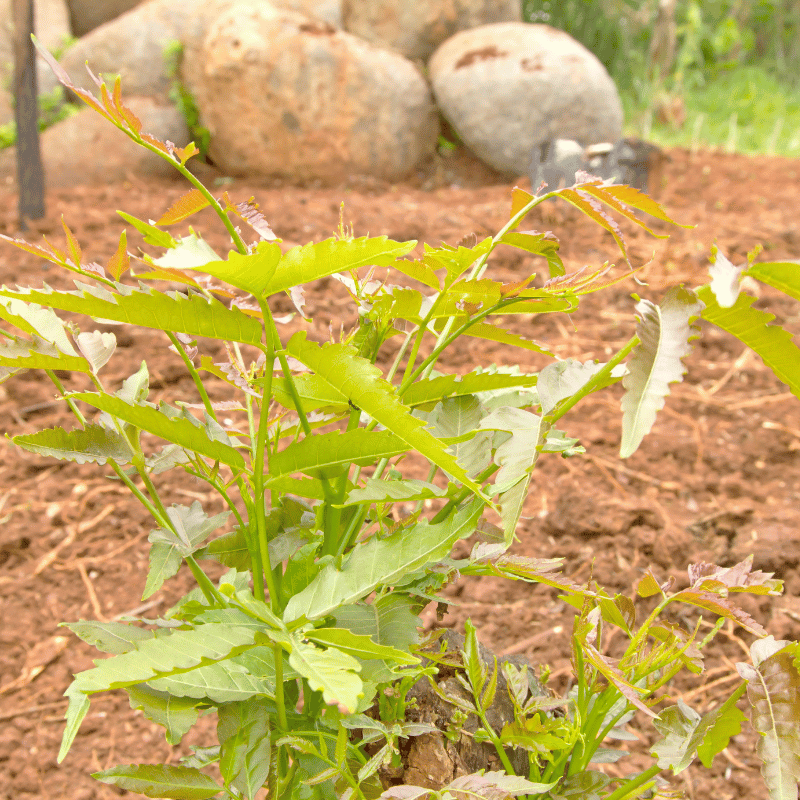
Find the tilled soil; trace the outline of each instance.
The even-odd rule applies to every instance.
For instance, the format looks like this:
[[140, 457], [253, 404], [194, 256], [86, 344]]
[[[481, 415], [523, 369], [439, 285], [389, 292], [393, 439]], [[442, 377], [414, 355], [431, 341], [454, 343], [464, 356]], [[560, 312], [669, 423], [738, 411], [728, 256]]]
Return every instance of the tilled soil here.
[[[687, 564], [703, 560], [729, 566], [754, 553], [756, 568], [774, 572], [787, 583], [785, 597], [750, 601], [746, 608], [778, 638], [800, 638], [800, 421], [796, 399], [739, 342], [707, 329], [689, 359], [685, 384], [676, 387], [652, 434], [629, 461], [618, 460], [620, 387], [579, 405], [563, 424], [588, 449], [585, 457], [566, 460], [552, 456], [539, 463], [515, 552], [538, 557], [565, 557], [565, 574], [579, 582], [592, 578], [611, 592], [628, 592], [646, 569], [684, 581]], [[148, 521], [139, 506], [97, 468], [36, 457], [5, 444], [0, 449], [0, 577], [0, 800], [27, 798], [86, 800], [119, 796], [119, 791], [94, 782], [87, 773], [120, 763], [177, 760], [160, 729], [129, 708], [124, 695], [98, 695], [65, 763], [55, 764], [66, 702], [62, 695], [75, 672], [91, 667], [95, 653], [57, 624], [82, 618], [107, 619], [130, 613], [158, 616], [191, 585], [183, 571], [144, 607], [140, 600], [147, 568]], [[650, 286], [628, 284], [587, 300], [577, 314], [508, 322], [519, 332], [540, 339], [561, 356], [600, 360], [633, 334], [633, 292], [657, 301], [665, 283], [703, 284], [712, 242], [738, 264], [757, 243], [765, 247], [760, 259], [780, 260], [800, 258], [800, 163], [794, 160], [673, 151], [660, 201], [675, 220], [697, 227], [670, 229], [670, 239], [654, 239], [626, 222], [623, 226], [633, 264], [653, 261], [640, 273]], [[255, 195], [277, 234], [291, 245], [328, 237], [338, 227], [341, 204], [356, 233], [454, 244], [472, 232], [481, 237], [499, 229], [507, 219], [512, 184], [490, 183], [466, 161], [442, 165], [434, 183], [458, 184], [425, 191], [423, 178], [402, 186], [360, 182], [334, 188], [301, 188], [233, 182], [225, 187], [236, 201]], [[448, 589], [455, 604], [444, 622], [454, 627], [471, 617], [483, 643], [499, 654], [522, 654], [551, 668], [554, 688], [568, 690], [571, 611], [551, 590], [488, 579], [463, 581]], [[116, 249], [122, 224], [116, 208], [144, 219], [155, 218], [187, 189], [179, 183], [148, 185], [129, 183], [55, 192], [48, 197], [49, 217], [36, 227], [58, 246], [65, 242], [59, 219], [62, 212], [90, 259], [105, 263]], [[738, 735], [709, 771], [693, 767], [671, 781], [693, 799], [765, 798], [750, 732]], [[155, 396], [192, 396], [192, 387], [164, 339], [152, 331], [135, 331], [120, 337], [120, 350], [102, 374], [108, 386], [122, 380], [146, 359]], [[49, 384], [30, 372], [0, 386], [0, 414], [8, 436], [71, 423]], [[556, 232], [567, 269], [621, 260], [611, 237], [588, 221], [552, 207], [530, 218], [527, 227]], [[707, 651], [708, 681], [679, 683], [683, 698], [701, 712], [715, 705], [736, 683], [734, 663], [745, 659], [750, 636], [727, 626]], [[65, 285], [67, 278], [26, 253], [4, 244], [0, 258], [0, 283]], [[493, 362], [508, 363], [511, 354], [474, 339], [443, 364], [456, 372]], [[340, 305], [325, 284], [306, 299], [320, 332], [340, 323]], [[203, 501], [210, 513], [219, 510], [216, 498], [168, 472], [161, 483], [169, 502]], [[524, 253], [498, 252], [492, 276], [512, 282], [533, 267]], [[800, 330], [798, 306], [764, 289], [761, 299], [794, 334]], [[16, 237], [15, 195], [0, 190], [0, 232]], [[219, 227], [203, 216], [193, 221], [214, 246], [225, 247]], [[538, 369], [544, 362], [523, 356], [522, 369]], [[424, 611], [426, 626], [435, 625], [435, 606]], [[186, 744], [203, 740], [192, 733]]]

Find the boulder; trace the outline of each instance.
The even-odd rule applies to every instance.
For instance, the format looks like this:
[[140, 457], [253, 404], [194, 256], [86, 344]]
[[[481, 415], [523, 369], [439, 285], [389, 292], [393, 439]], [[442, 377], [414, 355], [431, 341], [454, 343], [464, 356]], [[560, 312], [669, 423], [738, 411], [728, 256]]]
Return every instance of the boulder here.
[[186, 47], [182, 78], [195, 98], [203, 123], [211, 132], [210, 156], [219, 168], [231, 175], [281, 176], [302, 180], [338, 181], [354, 173], [390, 180], [405, 176], [421, 158], [434, 152], [438, 134], [438, 117], [426, 81], [414, 64], [396, 53], [380, 49], [329, 25], [261, 1], [258, 5], [239, 3], [218, 16], [199, 47]]
[[[166, 161], [137, 145], [93, 109], [85, 107], [76, 114], [56, 124], [42, 133], [40, 141], [46, 184], [50, 188], [125, 180], [132, 176], [139, 178], [172, 176], [175, 172]], [[175, 108], [147, 97], [126, 97], [125, 102], [143, 123], [143, 131], [182, 147], [189, 142], [189, 134], [182, 116]], [[14, 148], [2, 152], [0, 172], [14, 174]]]
[[73, 34], [77, 37], [82, 37], [87, 33], [103, 24], [112, 20], [141, 3], [143, 0], [68, 0], [69, 9]]
[[533, 147], [547, 140], [570, 139], [586, 145], [596, 142], [615, 142], [620, 140], [623, 114], [617, 89], [604, 67], [594, 55], [564, 32], [546, 26], [521, 23], [497, 23], [458, 33], [441, 45], [429, 62], [429, 72], [435, 97], [441, 111], [468, 147], [493, 168], [514, 175], [528, 174]]
[[[174, 81], [169, 74], [167, 53], [176, 41], [187, 48], [203, 38], [211, 22], [225, 10], [238, 5], [261, 6], [260, 0], [149, 0], [94, 29], [82, 38], [67, 52], [61, 63], [78, 86], [94, 91], [95, 87], [84, 68], [86, 60], [94, 72], [121, 76], [124, 93], [166, 98]], [[332, 25], [341, 21], [340, 0], [285, 0], [285, 4], [298, 8], [308, 13], [317, 13]]]
[[[72, 35], [68, 8], [64, 0], [35, 0], [34, 9], [34, 27], [37, 38], [48, 50], [57, 52], [70, 42]], [[10, 84], [13, 80], [14, 51], [13, 46], [13, 17], [12, 0], [0, 0], [0, 79], [1, 91], [11, 93]], [[58, 84], [49, 68], [39, 59], [37, 63], [37, 71], [38, 89], [40, 94], [49, 94]], [[8, 120], [0, 119], [0, 125]]]
[[342, 0], [342, 20], [344, 29], [374, 44], [396, 50], [408, 58], [427, 60], [440, 44], [457, 32], [490, 23], [501, 22], [521, 21], [521, 3], [517, 0]]

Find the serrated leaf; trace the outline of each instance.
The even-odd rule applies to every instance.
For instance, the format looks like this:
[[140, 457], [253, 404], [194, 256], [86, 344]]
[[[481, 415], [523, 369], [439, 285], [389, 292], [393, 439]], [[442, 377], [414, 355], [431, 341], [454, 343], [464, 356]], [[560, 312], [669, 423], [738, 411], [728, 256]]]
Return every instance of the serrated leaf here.
[[493, 434], [487, 431], [475, 433], [484, 413], [480, 403], [476, 397], [468, 395], [445, 399], [440, 403], [427, 416], [428, 427], [437, 439], [459, 440], [449, 446], [448, 451], [470, 477], [474, 477], [484, 470], [491, 460], [491, 446]]
[[731, 334], [759, 355], [769, 369], [785, 384], [796, 397], [800, 398], [800, 349], [792, 341], [792, 334], [780, 326], [771, 324], [775, 318], [772, 314], [752, 308], [755, 298], [741, 292], [735, 305], [728, 309], [721, 308], [715, 299], [709, 287], [703, 287], [696, 293], [706, 305], [702, 313], [703, 318]]
[[492, 251], [492, 237], [488, 237], [472, 247], [459, 246], [455, 247], [445, 244], [438, 248], [433, 248], [425, 242], [424, 247], [423, 264], [433, 270], [445, 269], [446, 273], [445, 288], [451, 285], [481, 257]]
[[158, 266], [169, 269], [188, 270], [200, 270], [205, 271], [205, 264], [218, 262], [219, 257], [213, 249], [202, 239], [193, 232], [187, 236], [180, 238], [163, 256], [153, 259], [153, 263]]
[[30, 340], [20, 337], [16, 337], [0, 344], [0, 366], [9, 368], [16, 371], [27, 369], [56, 370], [68, 370], [89, 374], [91, 370], [85, 359], [78, 356], [69, 356], [64, 354], [53, 344], [40, 338], [34, 334]]
[[113, 354], [116, 348], [116, 338], [114, 333], [95, 331], [81, 333], [76, 336], [76, 343], [81, 353], [91, 366], [92, 372], [97, 373], [106, 364]]
[[92, 777], [104, 783], [112, 785], [153, 798], [165, 798], [177, 800], [202, 800], [213, 797], [223, 791], [212, 778], [192, 767], [158, 764], [130, 764], [117, 766], [104, 771], [92, 773]]
[[441, 375], [434, 378], [415, 381], [403, 395], [403, 401], [410, 406], [417, 406], [440, 401], [447, 397], [472, 395], [484, 392], [497, 392], [510, 389], [527, 389], [535, 387], [537, 383], [537, 376], [528, 374], [509, 374], [501, 372], [475, 370], [464, 375]]
[[198, 188], [194, 188], [173, 203], [170, 207], [155, 224], [159, 226], [163, 226], [175, 224], [184, 220], [210, 205], [210, 201]]
[[82, 401], [86, 403], [165, 440], [181, 446], [190, 451], [241, 470], [245, 466], [243, 457], [235, 448], [210, 438], [204, 429], [193, 424], [186, 418], [179, 417], [169, 418], [161, 411], [150, 406], [132, 405], [117, 397], [91, 392], [80, 392], [70, 395], [73, 399]]
[[94, 424], [88, 424], [85, 428], [68, 431], [59, 427], [41, 430], [32, 434], [19, 435], [12, 438], [13, 442], [22, 449], [62, 460], [74, 461], [80, 464], [90, 462], [105, 464], [109, 459], [121, 464], [129, 463], [132, 455], [131, 449], [124, 437], [113, 431]]
[[[547, 356], [554, 357], [553, 352], [543, 345], [502, 328], [485, 322], [480, 322], [472, 325], [464, 331], [463, 336], [472, 337], [520, 348], [526, 350], [540, 353]], [[514, 307], [505, 307], [501, 313], [543, 313], [548, 310], [566, 310], [563, 303], [559, 303], [558, 309], [547, 309], [543, 308], [514, 311]]]
[[764, 262], [750, 265], [745, 274], [775, 288], [796, 300], [800, 300], [800, 263], [793, 261], [787, 262]]
[[456, 540], [468, 536], [474, 531], [484, 506], [483, 501], [475, 500], [449, 519], [436, 525], [423, 522], [381, 539], [374, 538], [354, 548], [343, 561], [341, 571], [331, 565], [326, 566], [308, 587], [291, 598], [284, 612], [284, 620], [289, 622], [304, 616], [312, 620], [331, 613], [341, 606], [359, 601], [381, 585], [397, 585], [407, 575], [429, 564], [434, 563], [447, 556]]
[[731, 736], [738, 734], [745, 717], [734, 705], [724, 710], [718, 709], [701, 716], [679, 698], [677, 704], [666, 709], [654, 720], [654, 725], [664, 738], [652, 746], [652, 752], [657, 758], [658, 766], [664, 769], [671, 769], [676, 775], [685, 770], [702, 751], [703, 766], [710, 767], [714, 756], [727, 746]]
[[514, 797], [527, 794], [536, 795], [542, 795], [555, 786], [557, 782], [545, 783], [536, 783], [515, 775], [510, 775], [501, 771], [481, 773], [460, 776], [451, 781], [446, 788], [454, 792], [464, 793], [467, 797], [475, 796], [489, 800], [503, 800], [509, 796]]
[[398, 592], [383, 595], [370, 604], [364, 603], [343, 606], [335, 610], [331, 615], [336, 626], [346, 628], [359, 635], [368, 636], [383, 645], [407, 651], [419, 641], [418, 629], [421, 624], [418, 616], [414, 612], [414, 601], [409, 597]]
[[424, 429], [424, 422], [412, 417], [408, 408], [398, 400], [393, 387], [382, 378], [379, 369], [368, 361], [358, 356], [353, 348], [339, 344], [328, 344], [321, 346], [306, 340], [305, 332], [299, 332], [292, 337], [287, 346], [287, 351], [347, 397], [352, 403], [406, 443], [409, 449], [415, 450], [468, 487], [477, 494], [481, 495], [481, 488], [471, 480], [439, 441]]
[[411, 665], [419, 663], [419, 659], [412, 655], [396, 648], [377, 643], [368, 636], [357, 634], [346, 628], [329, 628], [325, 627], [305, 632], [305, 638], [327, 647], [333, 647], [340, 651], [359, 659], [365, 660], [374, 659], [385, 659], [394, 664]]
[[663, 407], [671, 383], [681, 381], [686, 370], [682, 360], [691, 350], [690, 340], [698, 335], [698, 327], [693, 323], [704, 307], [694, 293], [680, 287], [672, 287], [659, 307], [644, 299], [635, 305], [640, 318], [636, 330], [640, 341], [628, 363], [628, 374], [622, 379], [626, 392], [622, 400], [623, 426], [619, 457], [626, 458], [634, 453], [655, 422], [657, 412]]
[[220, 744], [220, 771], [227, 786], [231, 786], [247, 799], [252, 800], [266, 782], [269, 774], [271, 755], [271, 736], [269, 707], [263, 699], [256, 698], [242, 702], [224, 704], [218, 708], [218, 718], [217, 733]]
[[142, 327], [257, 345], [261, 342], [263, 331], [260, 323], [237, 309], [229, 309], [219, 302], [196, 294], [187, 297], [179, 294], [172, 296], [149, 290], [135, 290], [121, 284], [116, 284], [119, 294], [101, 288], [78, 284], [78, 291], [58, 291], [46, 287], [40, 290], [26, 289], [11, 290], [6, 287], [0, 288], [0, 297], [15, 298], [101, 319], [128, 323]]
[[72, 623], [61, 623], [61, 626], [68, 628], [80, 638], [100, 651], [118, 654], [135, 650], [140, 642], [154, 637], [154, 632], [122, 622], [104, 622], [80, 620]]
[[[537, 389], [541, 403], [541, 413], [545, 415], [549, 414], [561, 400], [570, 397], [580, 390], [591, 378], [605, 366], [601, 363], [591, 362], [581, 362], [571, 358], [550, 364], [543, 368], [539, 374], [537, 385]], [[615, 382], [617, 378], [609, 379], [608, 385]]]
[[352, 464], [364, 466], [372, 464], [382, 458], [389, 458], [405, 452], [408, 448], [400, 438], [387, 431], [366, 431], [362, 427], [351, 431], [314, 434], [292, 443], [283, 450], [272, 455], [270, 459], [270, 479], [266, 480], [266, 485], [271, 484], [271, 478], [301, 472], [316, 477], [323, 475], [332, 476], [346, 472]]
[[505, 234], [499, 242], [510, 245], [535, 255], [543, 256], [547, 260], [550, 277], [566, 274], [564, 267], [558, 253], [559, 241], [551, 232], [541, 233], [533, 231], [529, 232], [514, 231]]
[[130, 268], [130, 259], [127, 252], [127, 240], [126, 231], [123, 230], [120, 235], [120, 239], [118, 247], [114, 254], [109, 260], [106, 266], [107, 271], [115, 281], [119, 281], [120, 277]]
[[158, 247], [171, 248], [176, 246], [177, 242], [168, 232], [162, 230], [131, 215], [121, 211], [117, 211], [117, 213], [143, 235], [145, 243]]
[[358, 701], [364, 694], [362, 682], [358, 674], [361, 668], [360, 663], [354, 658], [334, 648], [322, 649], [304, 642], [299, 634], [292, 634], [289, 638], [289, 663], [297, 672], [305, 678], [314, 691], [322, 691], [324, 702], [339, 706], [343, 713], [354, 713], [358, 706]]
[[272, 651], [271, 647], [254, 647], [238, 656], [234, 656], [224, 662], [206, 665], [173, 676], [157, 678], [147, 682], [152, 688], [176, 696], [207, 700], [217, 703], [247, 700], [257, 696], [265, 696], [274, 697], [275, 690], [274, 671], [269, 675], [254, 675], [241, 664], [248, 663], [246, 657], [252, 654], [254, 658], [264, 650]]
[[152, 531], [148, 538], [152, 545], [150, 549], [148, 575], [141, 600], [146, 600], [161, 587], [166, 580], [176, 574], [184, 558], [198, 550], [207, 537], [227, 521], [230, 512], [224, 512], [208, 519], [199, 502], [195, 501], [190, 508], [175, 504], [166, 510], [172, 525], [172, 529], [160, 527]]
[[64, 355], [76, 357], [78, 356], [67, 335], [65, 324], [46, 303], [40, 304], [23, 297], [16, 297], [0, 289], [0, 319], [4, 319], [17, 327], [24, 332], [35, 335], [47, 342], [51, 343]]
[[171, 745], [177, 745], [199, 717], [196, 700], [172, 696], [166, 693], [156, 691], [145, 685], [139, 685], [126, 688], [132, 709], [140, 709], [146, 718], [165, 728], [167, 742]]
[[739, 295], [741, 275], [747, 265], [735, 267], [726, 256], [715, 247], [711, 252], [714, 260], [709, 270], [711, 280], [709, 287], [714, 295], [718, 305], [722, 308], [729, 308], [735, 305]]
[[747, 682], [747, 694], [751, 709], [751, 721], [759, 736], [756, 743], [756, 750], [762, 762], [761, 769], [771, 800], [797, 800], [800, 777], [800, 676], [796, 663], [797, 643], [776, 641], [769, 637], [756, 643], [751, 649], [754, 665], [737, 664], [738, 671]]
[[367, 478], [364, 486], [355, 488], [348, 495], [344, 505], [349, 505], [380, 502], [415, 501], [432, 498], [446, 497], [447, 491], [425, 481], [417, 480], [386, 480]]
[[[302, 374], [293, 377], [295, 390], [301, 402], [303, 410], [307, 413], [331, 406], [347, 406], [347, 398], [316, 374]], [[272, 382], [272, 391], [274, 399], [286, 408], [292, 410], [296, 409], [294, 400], [288, 389], [288, 383], [285, 378], [275, 378]]]

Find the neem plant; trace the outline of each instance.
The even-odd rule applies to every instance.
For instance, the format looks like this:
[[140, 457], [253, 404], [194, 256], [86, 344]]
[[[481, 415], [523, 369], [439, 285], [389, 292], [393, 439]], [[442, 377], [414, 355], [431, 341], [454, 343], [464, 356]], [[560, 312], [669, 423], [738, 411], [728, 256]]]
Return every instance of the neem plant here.
[[[559, 576], [560, 559], [526, 559], [508, 553], [541, 454], [577, 455], [583, 448], [556, 426], [581, 399], [622, 379], [624, 386], [622, 456], [632, 454], [653, 424], [703, 318], [750, 345], [796, 394], [800, 392], [800, 353], [788, 335], [738, 291], [741, 273], [718, 254], [710, 287], [670, 289], [661, 305], [639, 300], [637, 334], [605, 364], [555, 360], [537, 375], [488, 365], [459, 376], [436, 369], [445, 351], [467, 335], [552, 356], [546, 348], [499, 327], [497, 315], [574, 312], [582, 296], [617, 283], [605, 267], [566, 275], [552, 236], [517, 230], [525, 215], [543, 199], [515, 189], [510, 220], [496, 236], [466, 246], [426, 246], [420, 259], [405, 259], [417, 243], [354, 237], [342, 226], [337, 237], [283, 252], [256, 205], [216, 199], [185, 167], [196, 147], [177, 148], [142, 132], [140, 122], [122, 102], [119, 81], [99, 99], [73, 85], [57, 63], [43, 53], [62, 82], [136, 142], [171, 162], [194, 186], [154, 224], [121, 214], [163, 256], [130, 256], [124, 231], [117, 251], [105, 267], [87, 261], [66, 224], [67, 249], [8, 240], [76, 274], [75, 290], [0, 288], [0, 314], [7, 325], [0, 351], [2, 378], [27, 368], [45, 371], [78, 421], [76, 429], [53, 428], [13, 438], [18, 446], [47, 456], [107, 465], [154, 519], [144, 598], [152, 595], [186, 563], [198, 585], [161, 619], [127, 623], [73, 622], [69, 629], [111, 656], [74, 677], [60, 757], [65, 758], [95, 693], [119, 688], [177, 744], [202, 713], [216, 712], [218, 744], [197, 749], [182, 765], [124, 765], [94, 775], [99, 779], [155, 798], [236, 797], [376, 797], [382, 793], [379, 769], [397, 756], [399, 739], [431, 732], [431, 726], [407, 721], [406, 693], [415, 681], [433, 676], [435, 667], [417, 657], [419, 612], [455, 575], [496, 575], [554, 586], [579, 610], [572, 641], [577, 685], [561, 718], [532, 689], [531, 675], [503, 667], [515, 718], [498, 731], [486, 722], [499, 672], [477, 660], [474, 632], [468, 631], [461, 676], [474, 701], [463, 700], [462, 717], [475, 714], [503, 769], [459, 780], [440, 796], [637, 797], [662, 767], [680, 771], [696, 754], [707, 764], [738, 728], [740, 687], [720, 710], [702, 718], [663, 691], [679, 669], [702, 670], [698, 632], [660, 619], [672, 602], [687, 603], [765, 634], [730, 598], [737, 592], [776, 594], [781, 584], [743, 564], [729, 570], [702, 564], [691, 569], [691, 588], [675, 593], [648, 574], [637, 589], [640, 596], [660, 595], [661, 600], [638, 627], [631, 599]], [[772, 796], [787, 797], [797, 777], [798, 644], [761, 639], [754, 647], [753, 665], [742, 666]], [[91, 330], [92, 319], [162, 330], [193, 380], [197, 396], [151, 403], [145, 363], [119, 387], [106, 386], [100, 374], [116, 348], [114, 335]], [[357, 311], [353, 328], [326, 342], [313, 341], [300, 314], [290, 336], [281, 336], [270, 301], [286, 293], [302, 308], [303, 286], [328, 278], [343, 282]], [[655, 725], [665, 734], [652, 769], [612, 782], [589, 767], [637, 709], [652, 716], [663, 703]], [[633, 207], [667, 220], [660, 206], [631, 188], [589, 182], [557, 193], [612, 233], [625, 254], [623, 238], [603, 205], [645, 228]], [[159, 474], [177, 468], [216, 491], [229, 511], [209, 517], [200, 504], [167, 506], [158, 490]], [[550, 278], [534, 289], [534, 274], [510, 285], [485, 278], [493, 250], [504, 243], [545, 259]], [[232, 250], [221, 260], [196, 233], [176, 240], [163, 228], [212, 207], [230, 235]], [[800, 298], [795, 264], [749, 264], [745, 273]], [[630, 641], [618, 661], [601, 651], [603, 625], [620, 627]], [[63, 370], [88, 376], [94, 391], [69, 391], [58, 376]], [[450, 559], [453, 543], [477, 533], [479, 540], [468, 559]], [[229, 568], [214, 582], [199, 564], [206, 559]], [[431, 790], [393, 786], [385, 796], [418, 797]], [[202, 351], [221, 341], [229, 358], [221, 365]], [[214, 380], [234, 399], [215, 404], [207, 387]], [[56, 310], [82, 316], [90, 330], [60, 318]], [[180, 283], [184, 291], [158, 291], [151, 281]], [[386, 267], [403, 276], [403, 285], [392, 284]], [[249, 225], [249, 243], [233, 223]]]

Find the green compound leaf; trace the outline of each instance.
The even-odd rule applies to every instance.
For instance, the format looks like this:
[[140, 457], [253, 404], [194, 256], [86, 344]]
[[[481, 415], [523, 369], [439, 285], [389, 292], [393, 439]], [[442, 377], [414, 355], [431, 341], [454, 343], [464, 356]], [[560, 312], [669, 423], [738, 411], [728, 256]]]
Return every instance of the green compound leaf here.
[[691, 351], [690, 340], [698, 336], [698, 328], [693, 322], [702, 311], [703, 305], [694, 293], [681, 287], [674, 287], [668, 291], [661, 305], [657, 306], [644, 299], [635, 305], [640, 318], [636, 330], [640, 341], [628, 364], [628, 374], [622, 379], [626, 392], [622, 402], [623, 418], [620, 457], [626, 458], [634, 453], [655, 422], [657, 412], [664, 406], [670, 383], [682, 381], [686, 369], [682, 360]]
[[223, 791], [212, 778], [192, 767], [157, 764], [130, 764], [117, 766], [108, 770], [93, 773], [92, 777], [104, 783], [116, 786], [131, 792], [136, 792], [151, 798], [166, 798], [172, 800], [202, 800], [216, 796]]
[[354, 633], [369, 637], [380, 644], [406, 651], [419, 641], [418, 629], [421, 624], [419, 618], [414, 612], [415, 601], [405, 595], [396, 592], [384, 595], [371, 604], [361, 603], [339, 607], [332, 615], [336, 627], [346, 628]]
[[747, 269], [744, 274], [750, 276], [779, 290], [796, 300], [800, 300], [800, 263], [795, 262], [767, 262], [754, 264]]
[[211, 261], [197, 268], [259, 298], [340, 272], [353, 270], [366, 265], [388, 266], [394, 263], [398, 257], [405, 255], [416, 245], [415, 241], [402, 243], [394, 242], [384, 236], [375, 238], [364, 237], [350, 240], [329, 239], [318, 243], [295, 247], [282, 256], [280, 246], [273, 242], [260, 242], [253, 253], [244, 255], [234, 251], [229, 254], [227, 261]]
[[89, 424], [85, 428], [68, 431], [59, 427], [46, 429], [33, 433], [13, 437], [12, 441], [22, 449], [62, 460], [74, 461], [80, 464], [91, 462], [105, 464], [109, 459], [120, 464], [129, 463], [132, 455], [131, 448], [123, 436], [95, 424]]
[[663, 769], [671, 769], [675, 775], [686, 769], [698, 755], [706, 768], [710, 767], [715, 755], [726, 748], [731, 737], [741, 732], [741, 722], [746, 719], [743, 713], [733, 705], [727, 708], [717, 709], [702, 716], [678, 698], [677, 705], [666, 708], [654, 721], [654, 725], [665, 738], [653, 745], [651, 752], [657, 757], [658, 766]]
[[403, 401], [412, 407], [440, 401], [447, 397], [471, 395], [481, 392], [509, 389], [530, 389], [537, 385], [537, 376], [528, 374], [512, 374], [476, 370], [464, 375], [441, 375], [434, 378], [415, 381], [403, 395]]
[[[48, 307], [42, 307], [26, 298], [14, 298], [9, 296], [5, 299], [0, 299], [0, 318], [14, 325], [20, 330], [26, 333], [37, 336], [46, 341], [52, 343], [63, 355], [77, 357], [78, 354], [72, 345], [66, 331], [65, 323]], [[6, 297], [1, 290], [0, 297]]]
[[14, 298], [58, 309], [87, 315], [98, 319], [119, 321], [142, 327], [257, 345], [261, 342], [263, 332], [261, 322], [236, 309], [229, 309], [221, 303], [196, 294], [187, 297], [180, 294], [169, 295], [150, 290], [134, 290], [122, 284], [116, 284], [117, 293], [77, 282], [78, 291], [58, 291], [46, 287], [40, 290], [0, 288], [0, 297]]
[[[785, 384], [796, 397], [800, 398], [800, 348], [792, 342], [792, 334], [779, 326], [770, 324], [776, 319], [772, 314], [752, 308], [756, 298], [743, 293], [739, 295], [735, 304], [730, 308], [721, 308], [715, 299], [709, 287], [703, 287], [696, 293], [706, 305], [701, 316], [737, 338], [759, 355], [770, 370]], [[796, 270], [800, 270], [800, 266], [794, 265]]]
[[305, 632], [305, 638], [327, 647], [333, 647], [358, 659], [385, 659], [395, 664], [413, 665], [419, 663], [419, 658], [396, 648], [376, 643], [368, 636], [354, 633], [346, 628], [321, 628]]
[[469, 478], [453, 457], [445, 449], [444, 445], [426, 430], [423, 421], [412, 417], [408, 408], [397, 399], [394, 387], [383, 379], [378, 368], [365, 359], [359, 357], [352, 347], [339, 344], [326, 344], [321, 346], [306, 340], [305, 332], [298, 332], [292, 337], [287, 346], [288, 352], [339, 391], [354, 405], [368, 414], [377, 422], [400, 438], [411, 449], [415, 450], [476, 493], [481, 496], [481, 487]]
[[196, 700], [190, 698], [176, 697], [166, 693], [156, 691], [143, 684], [126, 688], [131, 708], [141, 710], [146, 718], [165, 728], [167, 742], [172, 745], [178, 744], [182, 738], [195, 723], [199, 716]]
[[363, 695], [363, 684], [358, 674], [361, 668], [360, 663], [354, 657], [334, 648], [322, 649], [304, 641], [303, 634], [295, 633], [287, 636], [282, 642], [289, 653], [289, 664], [298, 673], [307, 679], [311, 688], [315, 691], [322, 691], [324, 702], [339, 706], [343, 713], [355, 713], [358, 707], [358, 701]]
[[61, 627], [67, 627], [77, 636], [100, 651], [117, 654], [135, 650], [141, 641], [154, 638], [154, 632], [122, 622], [106, 622], [80, 620], [72, 623], [61, 623]]
[[157, 408], [139, 405], [132, 405], [117, 397], [92, 392], [79, 392], [69, 395], [73, 399], [82, 401], [152, 434], [197, 454], [242, 470], [245, 465], [243, 457], [235, 448], [210, 438], [204, 429], [194, 424], [184, 417], [170, 418]]
[[176, 504], [166, 510], [173, 528], [157, 528], [150, 533], [149, 540], [152, 544], [150, 551], [148, 576], [141, 600], [145, 600], [161, 587], [166, 580], [176, 574], [185, 556], [190, 555], [197, 551], [208, 536], [222, 525], [229, 516], [229, 512], [224, 512], [209, 519], [199, 502], [195, 501], [190, 508]]
[[82, 720], [88, 709], [88, 695], [116, 688], [123, 688], [152, 680], [152, 688], [192, 697], [188, 692], [179, 692], [167, 687], [157, 685], [154, 679], [176, 675], [184, 677], [201, 665], [221, 661], [255, 646], [258, 631], [241, 626], [220, 624], [204, 624], [201, 629], [174, 631], [167, 635], [138, 642], [137, 648], [100, 662], [94, 668], [78, 673], [65, 694], [69, 699], [66, 728], [63, 735], [59, 759], [59, 763], [69, 750]]
[[739, 674], [747, 681], [747, 694], [751, 707], [751, 723], [760, 735], [757, 740], [756, 750], [762, 762], [762, 772], [771, 800], [797, 800], [797, 785], [800, 780], [800, 676], [797, 665], [798, 645], [787, 641], [776, 641], [770, 636], [755, 642], [750, 649], [754, 664], [737, 663]]
[[220, 771], [227, 786], [231, 786], [247, 799], [252, 800], [265, 783], [269, 774], [271, 751], [270, 709], [265, 700], [257, 698], [248, 701], [224, 704], [218, 710], [217, 732], [220, 745]]
[[412, 501], [443, 497], [447, 494], [446, 490], [424, 481], [414, 479], [408, 480], [387, 480], [367, 478], [364, 486], [353, 489], [348, 495], [344, 505], [348, 505], [381, 502]]
[[457, 539], [467, 537], [474, 531], [484, 506], [483, 500], [476, 499], [450, 519], [435, 525], [423, 522], [381, 539], [374, 538], [354, 548], [343, 561], [341, 571], [330, 563], [321, 571], [308, 587], [291, 598], [284, 611], [284, 620], [290, 622], [304, 616], [311, 620], [330, 614], [341, 606], [357, 602], [382, 585], [402, 585], [404, 578], [417, 570], [446, 557]]
[[91, 371], [90, 364], [82, 357], [65, 355], [55, 345], [36, 336], [30, 340], [19, 337], [0, 345], [0, 366], [16, 370], [25, 369], [66, 370], [87, 373]]
[[346, 472], [351, 464], [364, 465], [372, 464], [382, 458], [388, 458], [405, 452], [408, 448], [399, 437], [387, 431], [367, 431], [362, 428], [345, 432], [334, 432], [312, 435], [291, 444], [270, 458], [270, 475], [276, 478], [284, 475], [301, 472], [317, 477], [322, 474], [329, 477]]

